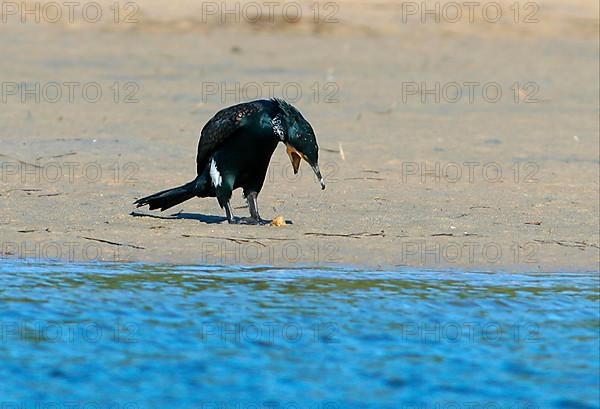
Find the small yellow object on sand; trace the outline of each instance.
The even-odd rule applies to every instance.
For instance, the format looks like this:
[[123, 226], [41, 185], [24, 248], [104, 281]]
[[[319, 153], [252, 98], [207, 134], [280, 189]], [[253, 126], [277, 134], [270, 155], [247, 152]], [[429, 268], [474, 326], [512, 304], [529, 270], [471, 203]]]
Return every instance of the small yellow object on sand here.
[[285, 221], [283, 217], [284, 216], [277, 216], [272, 220], [270, 224], [273, 226], [278, 227], [283, 226], [285, 225]]

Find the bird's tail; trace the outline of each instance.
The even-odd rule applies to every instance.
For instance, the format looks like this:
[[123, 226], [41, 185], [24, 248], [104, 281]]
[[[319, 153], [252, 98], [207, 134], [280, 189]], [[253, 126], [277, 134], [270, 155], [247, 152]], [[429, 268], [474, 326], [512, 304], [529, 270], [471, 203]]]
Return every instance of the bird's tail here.
[[165, 190], [139, 199], [133, 203], [139, 207], [149, 205], [149, 210], [159, 209], [163, 211], [185, 201], [186, 201], [196, 196], [196, 179], [184, 185], [170, 189]]

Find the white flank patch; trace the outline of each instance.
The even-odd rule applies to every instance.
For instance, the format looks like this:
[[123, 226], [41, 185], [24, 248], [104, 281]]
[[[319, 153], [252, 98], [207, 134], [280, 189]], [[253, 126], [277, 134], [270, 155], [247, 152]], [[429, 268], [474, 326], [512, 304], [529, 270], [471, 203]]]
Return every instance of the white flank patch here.
[[216, 166], [216, 162], [212, 159], [211, 159], [209, 172], [212, 182], [213, 186], [216, 187], [220, 186], [222, 183], [222, 178]]

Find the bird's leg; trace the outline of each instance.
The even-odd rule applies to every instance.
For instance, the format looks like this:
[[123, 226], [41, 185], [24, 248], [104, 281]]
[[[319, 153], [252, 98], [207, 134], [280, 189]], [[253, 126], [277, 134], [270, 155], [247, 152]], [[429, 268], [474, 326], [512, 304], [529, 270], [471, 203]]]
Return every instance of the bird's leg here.
[[247, 197], [248, 207], [249, 205], [249, 210], [251, 218], [258, 220], [260, 220], [260, 216], [258, 210], [257, 198], [257, 194], [255, 192], [251, 192]]
[[250, 218], [242, 218], [240, 222], [247, 224], [267, 224], [268, 221], [261, 219], [258, 211], [257, 196], [258, 194], [255, 192], [250, 192], [246, 197], [248, 204], [250, 214]]
[[224, 206], [228, 223], [231, 224], [235, 224], [239, 223], [235, 219], [233, 215], [230, 203], [230, 201], [227, 201]]

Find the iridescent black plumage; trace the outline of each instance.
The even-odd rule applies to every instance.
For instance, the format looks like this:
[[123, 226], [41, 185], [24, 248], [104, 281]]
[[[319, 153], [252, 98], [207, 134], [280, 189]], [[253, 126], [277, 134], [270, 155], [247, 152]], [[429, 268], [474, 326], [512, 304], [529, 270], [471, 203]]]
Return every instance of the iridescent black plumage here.
[[[182, 186], [167, 190], [139, 199], [135, 203], [138, 207], [148, 205], [152, 209], [165, 210], [194, 197], [216, 197], [221, 207], [225, 209], [229, 223], [244, 222], [255, 224], [261, 222], [257, 204], [257, 197], [262, 188], [271, 157], [278, 143], [285, 143], [295, 172], [297, 172], [301, 157], [307, 161], [325, 188], [318, 166], [318, 147], [312, 127], [296, 109], [283, 100], [272, 100], [259, 100], [240, 104], [221, 110], [205, 124], [201, 132], [196, 162], [197, 176], [194, 180]], [[241, 187], [248, 202], [251, 218], [235, 219], [232, 214], [230, 203], [232, 191]]]

